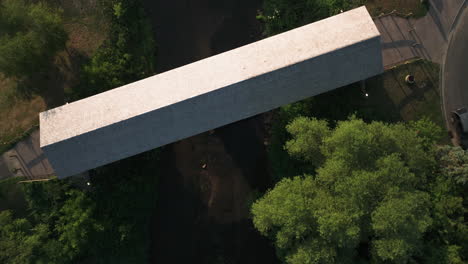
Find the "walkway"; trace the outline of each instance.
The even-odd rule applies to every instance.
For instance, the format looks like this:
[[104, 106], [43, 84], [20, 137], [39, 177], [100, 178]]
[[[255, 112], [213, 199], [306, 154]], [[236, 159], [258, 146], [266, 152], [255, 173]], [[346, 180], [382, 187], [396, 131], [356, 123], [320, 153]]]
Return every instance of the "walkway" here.
[[453, 21], [464, 0], [430, 0], [430, 8], [428, 14], [422, 18], [416, 19], [412, 18], [408, 19], [392, 15], [386, 15], [381, 17], [373, 18], [382, 36], [382, 51], [384, 66], [387, 68], [415, 57], [419, 57], [441, 64], [445, 52], [447, 48], [448, 34], [450, 32]]
[[1, 179], [13, 176], [24, 176], [30, 179], [41, 179], [49, 177], [54, 171], [39, 146], [39, 130], [35, 130], [29, 137], [16, 144], [14, 148], [1, 155], [0, 160], [0, 179]]

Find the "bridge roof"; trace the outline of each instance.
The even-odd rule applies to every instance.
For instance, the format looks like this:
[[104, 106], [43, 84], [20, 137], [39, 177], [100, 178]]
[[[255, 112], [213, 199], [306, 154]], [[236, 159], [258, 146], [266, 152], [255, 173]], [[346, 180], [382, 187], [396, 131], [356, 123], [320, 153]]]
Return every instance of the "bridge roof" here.
[[340, 49], [344, 47], [380, 36], [380, 34], [364, 6], [350, 11], [247, 45], [132, 83], [77, 101], [40, 113], [40, 123], [41, 133], [40, 143], [41, 147], [59, 142], [130, 118], [228, 86], [290, 65]]

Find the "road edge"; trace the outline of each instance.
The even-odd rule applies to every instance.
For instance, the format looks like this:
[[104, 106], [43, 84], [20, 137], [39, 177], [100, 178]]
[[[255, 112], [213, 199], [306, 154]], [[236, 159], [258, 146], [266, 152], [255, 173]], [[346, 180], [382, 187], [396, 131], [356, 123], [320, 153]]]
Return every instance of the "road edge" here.
[[442, 107], [443, 115], [446, 125], [447, 131], [450, 131], [450, 125], [448, 121], [449, 120], [447, 116], [445, 101], [445, 77], [444, 79], [445, 73], [445, 67], [447, 56], [447, 54], [452, 42], [453, 33], [453, 29], [455, 28], [458, 23], [461, 14], [462, 14], [465, 9], [467, 5], [467, 0], [464, 0], [462, 4], [460, 6], [457, 13], [452, 22], [449, 30], [449, 34], [445, 51], [443, 51], [442, 59], [439, 74], [439, 80], [440, 84], [439, 84], [442, 103]]

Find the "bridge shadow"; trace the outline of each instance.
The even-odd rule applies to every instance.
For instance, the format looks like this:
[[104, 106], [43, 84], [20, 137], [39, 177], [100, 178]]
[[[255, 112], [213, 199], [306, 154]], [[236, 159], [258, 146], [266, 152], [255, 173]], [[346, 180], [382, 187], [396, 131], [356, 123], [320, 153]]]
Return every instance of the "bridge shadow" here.
[[263, 192], [272, 187], [272, 183], [268, 168], [269, 168], [266, 148], [264, 144], [264, 140], [266, 132], [263, 123], [263, 114], [252, 117], [216, 129], [216, 133], [222, 141], [227, 152], [242, 171], [244, 177], [252, 188]]

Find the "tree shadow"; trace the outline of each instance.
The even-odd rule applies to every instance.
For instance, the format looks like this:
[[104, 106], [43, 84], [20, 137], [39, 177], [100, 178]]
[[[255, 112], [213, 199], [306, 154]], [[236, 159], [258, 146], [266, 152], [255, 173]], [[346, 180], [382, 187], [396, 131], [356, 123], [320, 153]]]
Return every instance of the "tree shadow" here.
[[425, 82], [418, 85], [416, 84], [412, 86], [411, 85], [412, 90], [411, 94], [407, 95], [397, 106], [397, 108], [401, 110], [402, 109], [407, 105], [414, 101], [421, 101], [425, 99], [425, 94], [429, 91], [433, 89], [432, 85], [426, 82]]
[[67, 92], [77, 88], [83, 65], [88, 59], [85, 54], [75, 49], [68, 48], [57, 57], [55, 63], [51, 65], [47, 73], [39, 78], [36, 83], [38, 83], [37, 92], [45, 101], [47, 109], [55, 108], [62, 105], [69, 100]]
[[17, 80], [15, 91], [16, 98], [29, 100], [38, 95], [44, 99], [47, 109], [55, 108], [64, 104], [66, 99], [65, 90], [71, 90], [76, 87], [79, 82], [79, 77], [81, 73], [82, 66], [88, 59], [85, 54], [75, 49], [69, 49], [56, 56], [54, 63], [50, 63], [48, 67], [35, 73], [31, 76]]
[[255, 19], [256, 13], [261, 6], [261, 1], [255, 0], [249, 1], [236, 1], [236, 3], [229, 5], [231, 9], [222, 11], [228, 15], [219, 28], [213, 35], [211, 39], [211, 46], [213, 54], [214, 55], [251, 43], [260, 40], [261, 38], [262, 31], [260, 22]]

